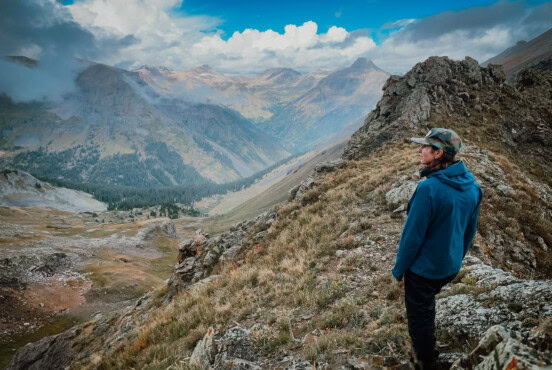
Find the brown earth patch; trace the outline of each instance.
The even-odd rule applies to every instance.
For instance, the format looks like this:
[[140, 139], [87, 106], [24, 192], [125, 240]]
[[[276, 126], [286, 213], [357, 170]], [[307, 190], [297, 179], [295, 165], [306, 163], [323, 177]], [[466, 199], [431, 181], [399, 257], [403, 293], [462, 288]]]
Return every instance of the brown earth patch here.
[[70, 281], [63, 283], [52, 279], [47, 285], [41, 284], [27, 286], [24, 290], [9, 288], [0, 288], [0, 312], [2, 312], [0, 320], [0, 332], [4, 338], [36, 330], [52, 319], [53, 316], [61, 312], [77, 307], [85, 302], [84, 294], [90, 289], [91, 285], [89, 281]]

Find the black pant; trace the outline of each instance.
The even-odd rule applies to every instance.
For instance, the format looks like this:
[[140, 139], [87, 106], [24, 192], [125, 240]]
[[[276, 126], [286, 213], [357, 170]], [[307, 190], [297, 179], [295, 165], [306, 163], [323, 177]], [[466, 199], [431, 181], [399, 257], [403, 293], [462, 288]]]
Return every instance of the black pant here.
[[455, 275], [441, 279], [428, 279], [420, 276], [408, 270], [405, 275], [405, 300], [408, 322], [408, 329], [417, 358], [423, 369], [434, 369], [436, 365], [436, 361], [438, 354], [435, 348], [436, 343], [435, 334], [435, 297], [440, 291], [442, 287], [454, 279]]

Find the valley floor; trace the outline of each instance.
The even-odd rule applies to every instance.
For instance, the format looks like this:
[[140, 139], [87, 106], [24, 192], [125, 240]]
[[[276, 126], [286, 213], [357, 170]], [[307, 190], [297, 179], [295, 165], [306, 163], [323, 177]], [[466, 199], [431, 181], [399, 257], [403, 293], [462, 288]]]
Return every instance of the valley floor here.
[[[75, 213], [46, 208], [0, 207], [0, 263], [2, 267], [0, 278], [0, 367], [5, 367], [16, 349], [27, 343], [48, 335], [56, 334], [76, 324], [91, 319], [94, 315], [119, 309], [133, 304], [136, 299], [145, 293], [160, 286], [172, 273], [178, 247], [178, 240], [173, 224], [166, 219], [150, 219], [142, 214], [130, 219], [125, 217], [122, 212]], [[186, 235], [186, 230], [180, 230], [181, 235]]]

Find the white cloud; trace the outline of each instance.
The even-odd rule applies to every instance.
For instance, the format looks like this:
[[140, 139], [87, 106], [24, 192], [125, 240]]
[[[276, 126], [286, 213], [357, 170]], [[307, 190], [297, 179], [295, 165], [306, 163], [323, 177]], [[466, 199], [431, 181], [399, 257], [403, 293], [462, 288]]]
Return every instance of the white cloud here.
[[332, 26], [328, 31], [322, 38], [323, 43], [324, 42], [344, 42], [348, 35], [348, 33], [345, 28], [340, 27]]
[[381, 66], [391, 72], [400, 73], [406, 72], [415, 64], [426, 59], [431, 56], [447, 56], [453, 59], [462, 59], [466, 56], [470, 56], [476, 59], [481, 63], [496, 55], [517, 41], [510, 30], [503, 27], [494, 27], [483, 32], [478, 37], [474, 37], [468, 31], [459, 30], [439, 35], [434, 38], [416, 41], [407, 41], [393, 36], [383, 42], [371, 56], [376, 64]]
[[[390, 72], [405, 73], [416, 63], [434, 55], [445, 55], [461, 59], [468, 54], [481, 62], [499, 53], [519, 40], [532, 38], [552, 25], [552, 17], [544, 16], [551, 12], [552, 7], [529, 8], [522, 2], [499, 2], [487, 7], [475, 7], [456, 12], [448, 11], [421, 19], [402, 19], [389, 22], [381, 27], [385, 40], [378, 47], [365, 31], [356, 31], [334, 26], [324, 33], [320, 33], [317, 23], [308, 21], [300, 25], [287, 25], [282, 33], [271, 30], [246, 29], [236, 31], [228, 39], [224, 39], [219, 32], [213, 32], [222, 20], [208, 16], [190, 16], [174, 10], [181, 6], [181, 0], [84, 0], [73, 3], [69, 8], [75, 20], [91, 32], [98, 40], [132, 35], [137, 41], [125, 46], [102, 61], [106, 63], [132, 68], [145, 64], [156, 66], [161, 65], [181, 70], [207, 63], [219, 71], [229, 73], [253, 73], [272, 67], [290, 67], [303, 71], [318, 69], [333, 69], [350, 65], [358, 57], [365, 56], [373, 59], [376, 64]], [[528, 24], [523, 23], [540, 13], [544, 15]]]
[[[383, 43], [368, 53], [368, 57], [372, 58], [376, 64], [393, 73], [404, 73], [411, 69], [415, 63], [421, 62], [431, 56], [448, 56], [454, 59], [462, 59], [466, 56], [471, 56], [481, 63], [500, 53], [520, 40], [529, 40], [552, 27], [552, 7], [549, 3], [530, 9], [520, 2], [499, 2], [487, 7], [476, 7], [456, 12], [443, 12], [430, 17], [414, 20], [403, 20], [387, 24], [384, 28], [390, 29], [400, 26], [398, 30], [393, 31]], [[536, 20], [532, 20], [537, 14], [547, 14]]]
[[314, 21], [308, 21], [300, 25], [286, 25], [283, 33], [267, 30], [246, 29], [234, 32], [228, 40], [224, 40], [219, 33], [211, 32], [206, 34], [205, 29], [213, 29], [220, 23], [219, 19], [206, 16], [191, 16], [175, 13], [174, 9], [180, 6], [181, 0], [86, 0], [73, 3], [69, 8], [75, 20], [94, 34], [98, 38], [133, 35], [138, 41], [102, 61], [111, 64], [122, 64], [126, 67], [132, 68], [145, 64], [156, 66], [161, 65], [181, 70], [207, 63], [220, 71], [232, 73], [245, 73], [258, 72], [270, 67], [292, 67], [300, 70], [329, 69], [346, 66], [375, 46], [373, 40], [367, 36], [352, 35], [345, 28], [333, 26], [325, 33], [318, 33], [318, 26]]
[[247, 29], [242, 32], [236, 32], [226, 41], [218, 35], [205, 36], [191, 47], [191, 55], [199, 61], [213, 65], [213, 59], [220, 57], [215, 63], [221, 70], [245, 72], [260, 71], [269, 67], [290, 66], [299, 70], [309, 71], [319, 68], [333, 69], [350, 64], [357, 58], [364, 55], [376, 46], [373, 40], [366, 36], [354, 36], [341, 27], [331, 27], [327, 33], [317, 34], [318, 28], [315, 22], [309, 21], [300, 26], [292, 25], [286, 26], [283, 34], [270, 30], [264, 31]]
[[99, 39], [115, 36], [133, 35], [139, 41], [108, 57], [104, 62], [114, 64], [125, 62], [132, 68], [142, 64], [159, 65], [166, 65], [174, 68], [186, 66], [185, 60], [189, 57], [187, 51], [193, 43], [203, 37], [205, 29], [211, 29], [221, 22], [217, 18], [206, 16], [189, 16], [177, 14], [175, 10], [180, 6], [181, 0], [88, 0], [76, 2], [68, 8], [76, 21], [88, 29]]

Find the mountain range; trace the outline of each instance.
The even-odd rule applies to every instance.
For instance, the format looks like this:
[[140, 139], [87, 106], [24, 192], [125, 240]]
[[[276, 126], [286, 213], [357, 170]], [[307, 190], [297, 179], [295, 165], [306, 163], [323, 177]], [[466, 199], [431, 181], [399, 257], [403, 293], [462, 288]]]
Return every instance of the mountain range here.
[[[388, 74], [363, 57], [350, 67], [331, 72], [319, 71], [303, 74], [288, 68], [270, 69], [256, 76], [226, 76], [205, 65], [182, 72], [159, 67], [143, 67], [132, 71], [80, 60], [81, 71], [75, 79], [76, 89], [61, 99], [18, 103], [6, 95], [0, 95], [0, 161], [2, 165], [28, 171], [38, 176], [70, 181], [145, 187], [227, 182], [250, 176], [294, 153], [308, 149], [340, 131], [366, 113], [380, 96], [382, 85]], [[21, 57], [8, 57], [27, 69], [40, 68], [40, 62]]]
[[289, 68], [271, 68], [256, 76], [225, 76], [206, 65], [183, 72], [174, 71], [164, 68], [150, 68], [145, 66], [134, 71], [155, 90], [161, 94], [170, 94], [184, 97], [188, 100], [197, 100], [225, 105], [237, 111], [245, 117], [255, 123], [266, 133], [280, 140], [286, 148], [294, 152], [308, 150], [329, 136], [338, 133], [348, 124], [361, 118], [372, 109], [381, 96], [381, 88], [389, 74], [376, 66], [373, 62], [364, 58], [359, 58], [349, 67], [331, 71], [316, 71], [304, 74]]

